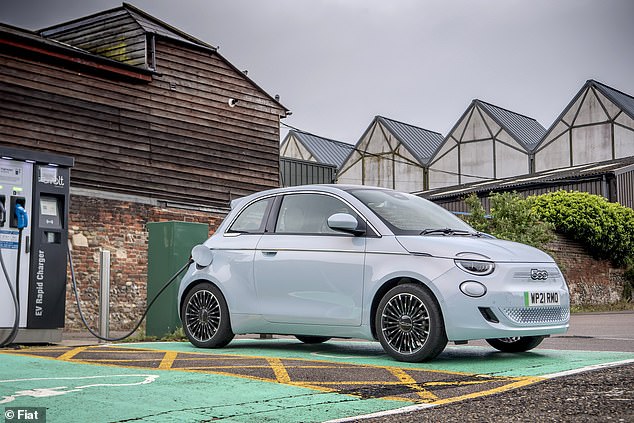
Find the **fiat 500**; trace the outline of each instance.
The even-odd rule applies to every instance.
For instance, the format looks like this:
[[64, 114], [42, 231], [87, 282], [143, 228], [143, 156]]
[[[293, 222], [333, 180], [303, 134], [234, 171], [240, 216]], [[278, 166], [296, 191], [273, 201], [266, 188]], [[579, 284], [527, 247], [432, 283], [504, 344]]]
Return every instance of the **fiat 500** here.
[[187, 338], [197, 347], [216, 348], [226, 346], [236, 334], [268, 334], [293, 335], [304, 343], [322, 343], [333, 337], [378, 340], [386, 352], [396, 360], [417, 362], [434, 359], [451, 340], [457, 344], [483, 338], [493, 347], [504, 352], [522, 352], [534, 348], [548, 335], [566, 332], [569, 321], [569, 294], [563, 275], [551, 257], [536, 249], [522, 244], [500, 240], [478, 232], [450, 212], [420, 197], [391, 190], [364, 186], [314, 185], [265, 191], [232, 201], [232, 209], [213, 236], [192, 250], [193, 262], [181, 281], [178, 298], [179, 312]]

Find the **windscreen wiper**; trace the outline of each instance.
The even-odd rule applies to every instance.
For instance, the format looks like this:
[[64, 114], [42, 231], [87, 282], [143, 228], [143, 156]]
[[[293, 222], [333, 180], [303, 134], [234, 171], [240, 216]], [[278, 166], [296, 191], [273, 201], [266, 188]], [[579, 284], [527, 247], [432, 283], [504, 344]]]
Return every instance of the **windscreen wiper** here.
[[460, 230], [448, 228], [436, 228], [434, 229], [426, 229], [421, 231], [419, 235], [439, 234], [448, 235], [465, 235], [480, 236], [480, 233], [475, 233], [464, 230]]

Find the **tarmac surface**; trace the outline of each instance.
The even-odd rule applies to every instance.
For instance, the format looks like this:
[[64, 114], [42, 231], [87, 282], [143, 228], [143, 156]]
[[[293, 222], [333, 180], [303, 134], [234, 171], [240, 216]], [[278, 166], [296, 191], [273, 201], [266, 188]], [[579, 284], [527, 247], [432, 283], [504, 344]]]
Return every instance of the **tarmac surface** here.
[[572, 422], [634, 422], [634, 364], [592, 371], [576, 375], [549, 380], [495, 395], [466, 400], [462, 402], [444, 405], [410, 413], [372, 418], [367, 418], [364, 422], [378, 423], [399, 421], [403, 423], [424, 422]]
[[91, 421], [95, 422], [150, 421], [304, 422], [391, 421], [634, 421], [631, 404], [633, 399], [634, 371], [634, 312], [574, 314], [568, 334], [550, 337], [534, 351], [518, 354], [499, 353], [481, 341], [459, 346], [450, 345], [435, 361], [427, 363], [399, 363], [386, 356], [378, 343], [350, 340], [334, 340], [318, 345], [303, 344], [292, 337], [261, 338], [257, 335], [239, 337], [225, 348], [214, 350], [197, 349], [187, 342], [161, 342], [101, 344], [84, 333], [65, 334], [66, 340], [58, 345], [0, 349], [0, 407], [44, 407], [49, 421]]

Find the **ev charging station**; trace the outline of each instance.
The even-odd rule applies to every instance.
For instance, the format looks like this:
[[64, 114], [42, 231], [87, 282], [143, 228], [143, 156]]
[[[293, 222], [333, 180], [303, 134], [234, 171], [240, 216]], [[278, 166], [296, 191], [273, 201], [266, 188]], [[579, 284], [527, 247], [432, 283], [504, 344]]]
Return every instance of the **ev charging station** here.
[[74, 158], [55, 154], [0, 146], [0, 251], [6, 272], [0, 270], [0, 343], [9, 336], [16, 324], [14, 293], [19, 307], [19, 318], [17, 334], [13, 343], [44, 343], [61, 341], [65, 317], [65, 307], [68, 243], [68, 224], [70, 169], [74, 164]]

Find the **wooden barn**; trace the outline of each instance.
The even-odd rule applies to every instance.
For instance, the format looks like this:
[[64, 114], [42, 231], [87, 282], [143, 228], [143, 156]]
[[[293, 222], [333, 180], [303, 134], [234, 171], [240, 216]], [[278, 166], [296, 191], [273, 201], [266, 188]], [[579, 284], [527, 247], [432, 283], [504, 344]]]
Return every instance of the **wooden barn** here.
[[[112, 329], [117, 330], [135, 320], [145, 300], [147, 253], [147, 221], [175, 220], [207, 223], [212, 231], [228, 209], [230, 200], [260, 190], [279, 186], [279, 152], [280, 120], [289, 111], [219, 53], [216, 48], [181, 31], [128, 4], [116, 8], [34, 32], [0, 24], [0, 142], [5, 146], [64, 154], [76, 158], [71, 177], [70, 237], [73, 241], [75, 261], [80, 280], [97, 283], [97, 259], [99, 248], [112, 251], [113, 298]], [[96, 289], [88, 287], [86, 301], [95, 304]], [[76, 315], [68, 315], [67, 324], [77, 326]]]
[[634, 155], [634, 97], [626, 94], [594, 80], [588, 80], [552, 125], [543, 139], [535, 148], [535, 171], [563, 168], [621, 158]]
[[443, 136], [439, 133], [377, 115], [370, 124], [350, 154], [340, 168], [338, 178], [338, 184], [355, 184], [381, 186], [407, 192], [416, 191], [428, 186], [428, 166], [434, 152], [443, 140]]
[[429, 166], [429, 185], [430, 189], [522, 175], [532, 171], [531, 151], [539, 142], [547, 130], [534, 119], [499, 107], [483, 101], [475, 99], [456, 123], [433, 156]]

